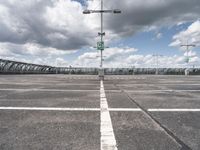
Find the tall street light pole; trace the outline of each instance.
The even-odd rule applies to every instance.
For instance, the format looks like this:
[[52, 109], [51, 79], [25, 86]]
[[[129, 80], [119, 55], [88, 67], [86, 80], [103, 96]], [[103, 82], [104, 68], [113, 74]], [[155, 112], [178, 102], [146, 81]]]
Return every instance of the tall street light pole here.
[[158, 75], [159, 74], [158, 70], [159, 66], [158, 67], [159, 63], [159, 58], [162, 57], [163, 57], [163, 55], [155, 54], [151, 56], [155, 57], [156, 69], [156, 73], [154, 74]]
[[181, 47], [186, 47], [186, 51], [187, 55], [186, 58], [187, 56], [187, 65], [189, 62], [189, 48], [191, 47], [195, 47], [197, 45], [189, 44], [184, 44], [186, 45], [181, 45]]
[[102, 38], [106, 35], [105, 34], [103, 26], [103, 18], [104, 20], [103, 15], [105, 13], [112, 13], [117, 14], [121, 13], [121, 10], [117, 9], [111, 10], [104, 10], [103, 5], [104, 7], [103, 0], [101, 0], [101, 9], [99, 10], [85, 10], [84, 9], [83, 14], [100, 13], [101, 15], [101, 32], [97, 34], [100, 36], [100, 42], [97, 42], [97, 50], [100, 50], [101, 54], [100, 65], [99, 75], [100, 79], [102, 79], [103, 81], [104, 77], [103, 61], [103, 51], [105, 48], [104, 43], [104, 39]]
[[189, 49], [190, 47], [194, 47], [197, 45], [192, 44], [188, 44], [188, 41], [187, 44], [184, 44], [180, 46], [182, 47], [186, 47], [186, 51], [187, 55], [186, 53], [187, 57], [186, 55], [187, 58], [186, 59], [187, 67], [185, 71], [185, 75], [189, 75], [189, 61], [190, 63], [189, 54]]
[[[103, 11], [102, 13], [103, 9], [103, 0], [101, 0], [101, 34], [100, 32], [101, 39], [101, 43], [103, 43], [103, 36], [106, 34], [103, 34]], [[101, 60], [100, 67], [102, 70], [103, 66], [103, 52], [104, 46], [101, 50], [100, 48], [101, 54]]]

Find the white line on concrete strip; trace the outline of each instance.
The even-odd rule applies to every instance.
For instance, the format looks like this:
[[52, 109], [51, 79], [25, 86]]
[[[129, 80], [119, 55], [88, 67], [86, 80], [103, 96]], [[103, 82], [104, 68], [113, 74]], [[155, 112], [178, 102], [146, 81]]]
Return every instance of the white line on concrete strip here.
[[[49, 107], [0, 107], [0, 110], [28, 110], [32, 111], [30, 110], [47, 111], [101, 111], [101, 109], [99, 108], [65, 108]], [[170, 109], [156, 109], [152, 108], [154, 109], [147, 109], [147, 111], [152, 112], [200, 112], [200, 109], [181, 109], [183, 108], [177, 109], [172, 109], [174, 108]], [[143, 111], [139, 108], [109, 108], [106, 110], [113, 112], [136, 112]]]
[[139, 108], [110, 108], [107, 110], [111, 111], [116, 112], [114, 111], [119, 112], [132, 112], [143, 111]]
[[103, 81], [101, 81], [100, 84], [100, 97], [101, 113], [101, 126], [100, 130], [101, 134], [101, 150], [117, 150], [117, 146], [114, 133], [113, 130], [112, 122], [111, 119], [107, 101], [104, 89]]
[[81, 90], [72, 90], [58, 89], [19, 89], [9, 88], [7, 89], [0, 89], [0, 91], [35, 91], [50, 92], [55, 92], [53, 91], [58, 92], [69, 92], [67, 91], [76, 92], [95, 92], [95, 91], [99, 92], [99, 90], [83, 90], [85, 89]]
[[0, 110], [31, 110], [46, 111], [100, 111], [100, 108], [64, 108], [48, 107], [0, 107]]
[[129, 90], [124, 90], [127, 92], [132, 93], [145, 92], [200, 92], [200, 90], [133, 90], [135, 91]]
[[200, 109], [148, 109], [149, 112], [200, 112]]
[[[98, 90], [83, 90], [85, 89], [81, 90], [75, 90], [59, 89], [23, 89], [17, 88], [19, 89], [11, 88], [3, 88], [5, 89], [0, 89], [0, 91], [36, 91], [51, 92], [53, 91], [58, 92], [66, 92], [70, 91], [75, 92], [91, 92], [100, 91]], [[147, 93], [152, 92], [200, 92], [200, 90], [133, 90], [135, 91], [129, 90], [125, 90], [125, 91], [130, 93], [145, 92], [149, 92]], [[109, 89], [106, 91], [113, 92], [119, 92], [122, 90], [109, 90]]]
[[[45, 85], [51, 85], [55, 83], [58, 83], [56, 82], [45, 82], [47, 83], [42, 82], [41, 84], [41, 82], [35, 83], [37, 82], [30, 83], [32, 82], [24, 83], [19, 82], [21, 83], [16, 82], [14, 83], [10, 82], [12, 83], [4, 82], [6, 83], [0, 82], [0, 84], [13, 85], [40, 85], [38, 86]], [[81, 85], [79, 86], [89, 86], [92, 85], [90, 86], [94, 85], [97, 86], [98, 84], [99, 83], [95, 84], [96, 83], [92, 84], [78, 83], [59, 83], [59, 85], [63, 86], [61, 85], [67, 86], [68, 85], [77, 86]]]
[[192, 83], [187, 83], [189, 84], [183, 83], [154, 83], [156, 84], [150, 83], [144, 83], [138, 84], [140, 83], [125, 84], [124, 83], [122, 84], [115, 84], [118, 86], [127, 86], [131, 87], [129, 86], [142, 85], [154, 85], [152, 86], [160, 85], [158, 86], [163, 85], [173, 85], [171, 86], [176, 85], [187, 85], [185, 86], [192, 85], [200, 85], [200, 84], [194, 83], [196, 84]]

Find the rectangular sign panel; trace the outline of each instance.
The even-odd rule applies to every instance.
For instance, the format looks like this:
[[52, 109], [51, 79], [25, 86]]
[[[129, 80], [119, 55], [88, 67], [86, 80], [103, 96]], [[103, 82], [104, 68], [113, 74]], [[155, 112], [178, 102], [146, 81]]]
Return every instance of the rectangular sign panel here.
[[97, 50], [104, 50], [104, 42], [97, 42]]

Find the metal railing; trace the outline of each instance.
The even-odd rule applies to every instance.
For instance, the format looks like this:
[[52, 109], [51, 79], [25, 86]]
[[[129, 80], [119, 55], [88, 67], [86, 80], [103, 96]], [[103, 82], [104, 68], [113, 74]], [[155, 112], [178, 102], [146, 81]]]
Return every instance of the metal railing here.
[[35, 74], [40, 73], [38, 74], [45, 73], [54, 73], [56, 71], [56, 67], [47, 66], [43, 65], [39, 65], [27, 63], [20, 62], [7, 60], [0, 59], [0, 73], [3, 74], [1, 73], [12, 74]]
[[[0, 59], [0, 74], [69, 74], [80, 75], [98, 75], [98, 72], [99, 68], [82, 68], [64, 67], [54, 67], [45, 65], [41, 65], [26, 63], [14, 61]], [[185, 69], [187, 68], [105, 68], [104, 71], [105, 71], [105, 75], [134, 75], [147, 74], [152, 75], [156, 74], [161, 75], [184, 75], [185, 73]], [[190, 75], [200, 75], [200, 68], [191, 68], [189, 72]]]

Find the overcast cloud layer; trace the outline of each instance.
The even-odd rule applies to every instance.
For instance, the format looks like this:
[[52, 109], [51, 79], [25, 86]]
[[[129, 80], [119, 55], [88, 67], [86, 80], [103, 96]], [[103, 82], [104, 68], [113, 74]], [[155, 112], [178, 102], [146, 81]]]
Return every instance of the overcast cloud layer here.
[[[94, 46], [97, 40], [97, 33], [99, 30], [99, 16], [94, 14], [92, 15], [83, 15], [82, 12], [85, 8], [92, 9], [99, 9], [99, 0], [87, 1], [84, 6], [77, 1], [65, 0], [0, 0], [0, 53], [1, 57], [13, 59], [30, 60], [35, 63], [48, 63], [53, 61], [58, 64], [59, 62], [65, 65], [67, 64], [61, 56], [66, 55], [87, 46]], [[195, 22], [185, 31], [183, 31], [174, 36], [170, 46], [178, 46], [180, 42], [185, 40], [184, 37], [189, 35], [193, 37], [193, 41], [191, 42], [199, 43], [200, 35], [199, 26], [200, 24], [198, 20], [200, 15], [200, 0], [106, 0], [105, 9], [111, 9], [118, 8], [122, 10], [122, 14], [113, 15], [105, 14], [105, 26], [107, 35], [106, 40], [108, 42], [112, 39], [119, 39], [131, 36], [138, 32], [143, 32], [153, 30], [158, 30], [162, 27], [169, 27], [188, 22]], [[127, 62], [123, 57], [122, 62], [127, 65], [135, 58], [132, 54], [127, 55], [127, 49], [116, 47], [108, 50], [119, 51], [124, 50], [124, 55], [127, 59]], [[74, 64], [79, 64], [80, 61], [87, 61], [87, 53], [80, 56], [75, 60]], [[107, 58], [107, 64], [111, 64], [118, 56], [114, 56]], [[141, 59], [148, 60], [148, 56], [138, 56], [137, 58]], [[87, 66], [92, 63], [88, 60]], [[159, 38], [163, 37], [161, 33], [158, 37]], [[118, 54], [122, 55], [123, 51]], [[118, 66], [117, 62], [114, 66]]]
[[83, 46], [88, 45], [91, 38], [93, 38], [92, 33], [88, 32], [89, 25], [85, 24], [82, 14], [82, 8], [81, 4], [74, 1], [66, 0], [12, 0], [0, 0], [0, 42], [5, 42], [17, 44], [36, 43], [41, 45], [45, 47], [50, 47], [63, 50], [72, 50], [81, 48]]
[[[95, 25], [99, 18], [94, 15], [90, 17], [83, 15], [82, 12], [84, 8], [81, 4], [75, 1], [67, 0], [20, 0], [22, 1], [14, 0], [0, 0], [0, 42], [8, 42], [17, 44], [36, 43], [47, 47], [51, 47], [64, 50], [78, 49], [91, 43], [94, 38], [96, 31]], [[127, 36], [132, 35], [136, 32], [142, 30], [155, 29], [155, 27], [173, 25], [198, 19], [200, 12], [200, 0], [142, 0], [108, 0], [106, 3], [106, 8], [120, 8], [123, 13], [119, 15], [106, 15], [106, 28], [115, 35], [122, 36]], [[98, 9], [99, 4], [99, 0], [89, 1], [88, 9]]]
[[143, 30], [147, 30], [156, 29], [165, 26], [172, 26], [177, 24], [184, 23], [190, 21], [194, 21], [198, 19], [200, 14], [200, 1], [198, 0], [122, 0], [110, 0], [106, 1], [108, 7], [115, 8], [120, 8], [123, 12], [120, 16], [120, 18], [117, 16], [110, 15], [106, 20], [107, 24], [107, 28], [115, 33], [124, 36], [128, 36], [133, 34], [136, 32]]

